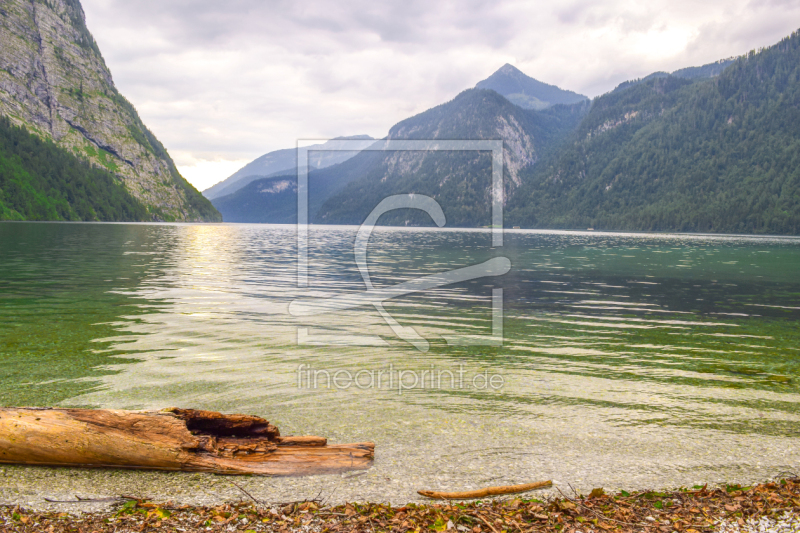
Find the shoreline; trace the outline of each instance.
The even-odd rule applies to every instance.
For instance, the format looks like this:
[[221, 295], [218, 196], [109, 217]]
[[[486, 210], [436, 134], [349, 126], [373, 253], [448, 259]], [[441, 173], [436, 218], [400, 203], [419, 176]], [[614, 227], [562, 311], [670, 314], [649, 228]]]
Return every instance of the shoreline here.
[[[746, 476], [725, 469], [717, 475], [686, 475], [677, 480], [671, 477], [647, 479], [632, 478], [626, 483], [620, 482], [620, 475], [602, 480], [598, 475], [589, 481], [561, 476], [551, 476], [552, 472], [543, 472], [537, 475], [520, 471], [515, 475], [489, 476], [468, 481], [432, 473], [420, 478], [410, 471], [400, 479], [377, 464], [368, 470], [329, 475], [301, 476], [267, 476], [251, 475], [235, 476], [201, 473], [129, 469], [83, 468], [31, 466], [0, 464], [0, 505], [22, 507], [36, 511], [73, 512], [75, 504], [59, 504], [46, 500], [73, 501], [78, 498], [100, 500], [123, 497], [201, 507], [211, 507], [239, 502], [248, 494], [262, 502], [284, 502], [323, 499], [330, 505], [363, 502], [400, 506], [411, 503], [422, 504], [431, 501], [417, 494], [418, 490], [460, 491], [480, 489], [487, 486], [510, 485], [552, 479], [554, 486], [531, 493], [540, 498], [557, 498], [563, 493], [590, 493], [594, 488], [601, 487], [610, 492], [625, 490], [629, 492], [681, 487], [696, 487], [706, 483], [710, 488], [731, 485], [750, 486], [767, 483], [783, 477], [792, 479], [800, 476], [796, 468], [751, 469]], [[101, 501], [81, 504], [81, 509], [88, 511], [102, 511], [110, 508], [114, 501]]]
[[[30, 532], [105, 531], [229, 531], [285, 533], [292, 530], [310, 533], [345, 531], [372, 533], [438, 532], [469, 533], [533, 532], [576, 533], [619, 531], [657, 533], [683, 533], [767, 531], [788, 532], [800, 531], [800, 479], [796, 476], [751, 486], [729, 485], [714, 488], [706, 486], [671, 490], [606, 493], [599, 488], [588, 495], [556, 489], [556, 495], [548, 497], [541, 491], [462, 503], [433, 500], [402, 505], [374, 503], [351, 503], [332, 505], [322, 495], [295, 502], [264, 502], [239, 486], [239, 500], [213, 506], [191, 505], [142, 498], [120, 497], [114, 501], [61, 503], [67, 510], [32, 510], [23, 506], [0, 504], [0, 531]], [[85, 509], [100, 504], [103, 509]]]

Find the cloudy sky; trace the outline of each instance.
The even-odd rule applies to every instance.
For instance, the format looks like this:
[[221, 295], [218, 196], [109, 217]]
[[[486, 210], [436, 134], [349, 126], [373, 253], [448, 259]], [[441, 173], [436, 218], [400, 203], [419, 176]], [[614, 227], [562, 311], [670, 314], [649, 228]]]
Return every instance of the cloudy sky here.
[[288, 0], [82, 0], [89, 25], [122, 93], [134, 103], [144, 120], [169, 150], [185, 177], [202, 190], [223, 179], [254, 158], [272, 150], [294, 146], [297, 139], [320, 139], [365, 133], [381, 138], [395, 122], [453, 98], [508, 62], [534, 78], [594, 97], [611, 89], [620, 82], [654, 72], [698, 65], [770, 45], [800, 27], [800, 0], [601, 0], [459, 0], [349, 0], [345, 2]]

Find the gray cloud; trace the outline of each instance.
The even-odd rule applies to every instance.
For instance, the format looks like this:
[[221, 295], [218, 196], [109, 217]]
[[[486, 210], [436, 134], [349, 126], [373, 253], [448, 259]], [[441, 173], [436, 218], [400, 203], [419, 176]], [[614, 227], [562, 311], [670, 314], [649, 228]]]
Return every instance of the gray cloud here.
[[88, 22], [122, 93], [134, 103], [145, 121], [164, 142], [187, 177], [202, 189], [228, 176], [236, 164], [275, 149], [293, 146], [297, 139], [365, 133], [381, 137], [397, 121], [448, 100], [509, 61], [537, 79], [592, 96], [604, 93], [623, 81], [653, 72], [701, 64], [772, 44], [800, 26], [800, 0], [711, 0], [702, 4], [688, 0], [653, 0], [645, 3], [628, 0], [541, 0], [535, 3], [525, 0], [411, 0], [380, 2], [357, 0], [342, 2], [263, 0], [83, 0]]

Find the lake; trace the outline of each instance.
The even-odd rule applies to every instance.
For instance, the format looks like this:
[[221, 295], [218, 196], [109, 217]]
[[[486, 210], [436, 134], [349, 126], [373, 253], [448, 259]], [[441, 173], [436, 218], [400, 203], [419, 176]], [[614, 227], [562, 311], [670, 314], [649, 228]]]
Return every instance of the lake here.
[[[297, 298], [357, 297], [366, 290], [352, 253], [357, 227], [311, 227], [309, 241], [308, 288], [298, 288], [295, 226], [225, 225], [1, 223], [0, 232], [0, 401], [4, 405], [47, 405], [128, 408], [190, 407], [262, 415], [288, 434], [324, 435], [334, 442], [376, 441], [375, 468], [357, 477], [324, 476], [308, 480], [253, 480], [258, 495], [310, 498], [309, 487], [335, 491], [337, 499], [413, 500], [417, 489], [461, 489], [553, 479], [562, 488], [662, 488], [728, 481], [753, 482], [800, 468], [800, 238], [508, 230], [503, 247], [493, 248], [489, 230], [375, 228], [368, 251], [371, 280], [378, 289], [506, 256], [512, 265], [508, 274], [465, 281], [385, 301], [385, 314], [397, 323], [393, 330], [374, 305], [337, 310], [314, 316], [294, 316], [288, 309]], [[480, 343], [493, 336], [493, 297], [502, 288], [502, 345], [452, 345], [444, 338], [458, 336]], [[417, 347], [398, 336], [396, 330], [423, 342]]]

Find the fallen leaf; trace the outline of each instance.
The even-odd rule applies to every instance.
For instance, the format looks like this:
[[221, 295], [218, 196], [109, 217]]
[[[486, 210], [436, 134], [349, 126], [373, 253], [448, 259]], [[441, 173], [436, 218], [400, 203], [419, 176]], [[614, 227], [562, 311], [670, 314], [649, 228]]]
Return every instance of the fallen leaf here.
[[591, 492], [589, 496], [590, 499], [595, 498], [599, 498], [606, 494], [603, 488], [594, 488]]

